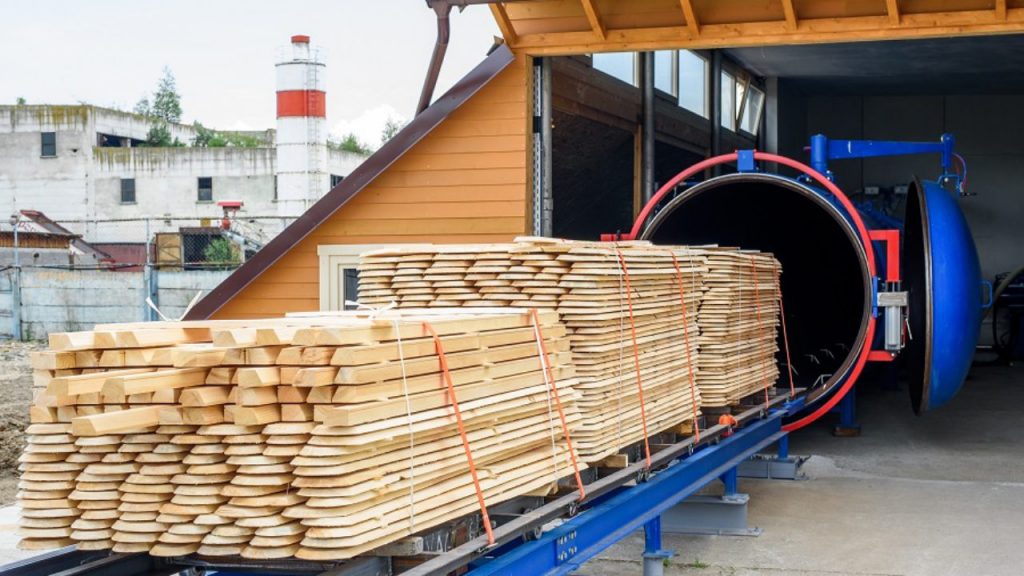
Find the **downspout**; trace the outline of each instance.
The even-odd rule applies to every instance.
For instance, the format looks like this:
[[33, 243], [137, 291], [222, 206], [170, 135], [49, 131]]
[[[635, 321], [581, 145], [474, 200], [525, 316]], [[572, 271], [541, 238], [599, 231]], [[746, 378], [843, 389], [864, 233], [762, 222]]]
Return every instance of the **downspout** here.
[[437, 18], [437, 37], [427, 74], [421, 93], [416, 114], [418, 115], [428, 108], [432, 100], [433, 95], [446, 53], [450, 36], [450, 23], [449, 16], [453, 5], [446, 0], [428, 1], [428, 6], [435, 11]]

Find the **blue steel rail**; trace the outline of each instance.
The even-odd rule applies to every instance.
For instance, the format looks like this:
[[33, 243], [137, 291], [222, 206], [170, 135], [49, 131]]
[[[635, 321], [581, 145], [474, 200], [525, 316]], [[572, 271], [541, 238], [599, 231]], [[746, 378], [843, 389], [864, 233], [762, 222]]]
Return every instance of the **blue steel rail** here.
[[[469, 566], [471, 576], [562, 574], [578, 569], [581, 564], [638, 529], [645, 527], [648, 557], [660, 555], [660, 514], [716, 479], [722, 479], [730, 490], [735, 490], [735, 470], [739, 464], [774, 443], [786, 440], [786, 433], [781, 430], [782, 419], [802, 403], [783, 394], [734, 416], [736, 425], [719, 424], [702, 431], [699, 443], [693, 436], [652, 454], [650, 471], [642, 461], [587, 484], [587, 501], [581, 506], [574, 491], [495, 528], [495, 545], [488, 548], [483, 535], [402, 573], [408, 576], [426, 576], [444, 574]], [[266, 563], [196, 558], [157, 559], [144, 554], [114, 554], [99, 552], [80, 552], [68, 547], [0, 567], [0, 576], [47, 576], [55, 573], [64, 576], [147, 576], [204, 573], [208, 574], [374, 576], [391, 573], [386, 559], [366, 557], [339, 564], [299, 562]], [[534, 532], [556, 519], [564, 519], [563, 524], [534, 538]]]

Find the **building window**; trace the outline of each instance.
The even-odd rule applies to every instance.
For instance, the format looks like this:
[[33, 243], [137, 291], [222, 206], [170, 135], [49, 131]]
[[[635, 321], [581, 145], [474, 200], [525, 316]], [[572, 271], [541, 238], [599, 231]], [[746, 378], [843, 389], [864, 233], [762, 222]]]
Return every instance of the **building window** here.
[[56, 132], [41, 132], [41, 157], [56, 157]]
[[707, 61], [699, 55], [687, 50], [679, 51], [678, 91], [678, 101], [680, 106], [704, 117], [708, 117], [707, 108]]
[[343, 271], [343, 293], [344, 301], [343, 306], [345, 310], [352, 310], [358, 308], [354, 303], [358, 301], [358, 291], [359, 285], [358, 270], [354, 268], [345, 268]]
[[736, 131], [736, 118], [738, 109], [736, 96], [737, 94], [737, 84], [735, 78], [730, 74], [723, 71], [721, 74], [721, 103], [720, 120], [721, 126], [729, 130]]
[[198, 177], [198, 193], [197, 202], [212, 202], [213, 198], [213, 192], [212, 177]]
[[752, 86], [747, 91], [747, 100], [740, 119], [740, 129], [754, 135], [758, 134], [762, 111], [764, 106], [765, 96], [764, 92], [756, 87]]
[[338, 185], [344, 180], [344, 176], [332, 174], [330, 176], [330, 189], [334, 188]]
[[676, 52], [672, 51], [658, 51], [653, 54], [655, 59], [654, 66], [654, 84], [655, 88], [663, 92], [676, 96], [677, 85], [676, 76], [677, 72], [676, 63]]
[[120, 202], [123, 204], [136, 204], [136, 197], [135, 178], [122, 178], [120, 181]]
[[621, 52], [617, 53], [601, 53], [592, 55], [592, 64], [594, 68], [610, 75], [632, 85], [637, 86], [638, 82], [636, 74], [636, 53], [632, 52]]

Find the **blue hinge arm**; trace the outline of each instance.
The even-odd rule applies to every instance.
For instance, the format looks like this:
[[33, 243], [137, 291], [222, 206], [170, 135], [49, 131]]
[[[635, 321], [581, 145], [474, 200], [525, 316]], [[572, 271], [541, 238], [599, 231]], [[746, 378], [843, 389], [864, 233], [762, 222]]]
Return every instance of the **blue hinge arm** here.
[[814, 169], [823, 173], [827, 170], [828, 160], [836, 160], [936, 153], [941, 155], [941, 165], [945, 174], [953, 174], [953, 159], [955, 140], [952, 134], [942, 134], [939, 142], [911, 142], [868, 140], [830, 140], [826, 136], [818, 134], [811, 137], [811, 162]]

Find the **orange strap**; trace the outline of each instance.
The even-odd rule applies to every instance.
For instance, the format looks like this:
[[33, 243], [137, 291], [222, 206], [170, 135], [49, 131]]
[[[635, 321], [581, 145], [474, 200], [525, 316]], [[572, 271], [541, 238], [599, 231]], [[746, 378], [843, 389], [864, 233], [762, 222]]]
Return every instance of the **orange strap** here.
[[685, 299], [685, 294], [681, 271], [677, 258], [674, 252], [669, 250], [676, 273], [676, 279], [679, 290], [685, 347], [688, 367], [691, 396], [691, 400], [693, 405], [693, 419], [695, 431], [696, 441], [700, 441], [700, 430], [697, 415], [698, 410], [696, 398], [696, 390], [695, 381], [688, 329], [687, 306]]
[[642, 426], [643, 437], [647, 467], [651, 468], [651, 455], [648, 438], [647, 422], [646, 417], [639, 353], [633, 308], [632, 303], [632, 293], [628, 268], [626, 264], [624, 256], [620, 250], [616, 246], [616, 252], [618, 256], [624, 277], [627, 299], [631, 332], [632, 342], [634, 353], [634, 360]]
[[[750, 260], [753, 277], [754, 297], [757, 327], [758, 331], [759, 347], [763, 344], [763, 334], [761, 322], [761, 314], [759, 300], [759, 290], [758, 286], [756, 262], [754, 256], [750, 256]], [[765, 385], [764, 389], [766, 406], [770, 401], [768, 389], [769, 387], [763, 356], [760, 360]]]
[[783, 333], [785, 354], [788, 372], [791, 396], [795, 395], [795, 388], [792, 364], [790, 357], [790, 351], [788, 341], [788, 336], [786, 328], [786, 319], [784, 309], [782, 291], [781, 293], [781, 286], [778, 292], [778, 297], [780, 309], [781, 325]]
[[579, 501], [583, 501], [587, 495], [581, 478], [576, 452], [573, 446], [570, 433], [567, 424], [550, 361], [550, 356], [547, 350], [539, 320], [537, 309], [531, 309], [531, 314], [535, 330], [535, 335], [541, 351], [540, 361], [542, 369], [546, 372], [553, 398], [555, 402], [561, 423], [563, 434], [565, 438], [574, 470], [574, 474], [580, 494]]
[[441, 340], [432, 326], [429, 322], [423, 322], [424, 330], [432, 336], [435, 344], [435, 349], [438, 356], [440, 367], [447, 387], [448, 397], [455, 414], [457, 426], [468, 462], [471, 475], [482, 516], [482, 523], [488, 538], [488, 545], [493, 545], [495, 541], [489, 516], [465, 429], [455, 392], [454, 386]]

